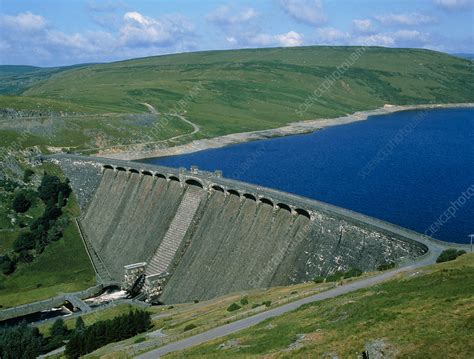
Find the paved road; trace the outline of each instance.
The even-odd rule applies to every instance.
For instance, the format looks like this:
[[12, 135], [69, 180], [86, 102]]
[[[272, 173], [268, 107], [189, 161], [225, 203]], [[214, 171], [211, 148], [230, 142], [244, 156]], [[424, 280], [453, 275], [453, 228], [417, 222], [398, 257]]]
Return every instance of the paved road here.
[[434, 263], [437, 256], [442, 249], [437, 247], [431, 249], [430, 253], [418, 261], [410, 265], [385, 272], [375, 276], [348, 283], [327, 291], [295, 301], [235, 322], [209, 330], [205, 332], [165, 345], [136, 357], [140, 359], [154, 359], [169, 353], [189, 348], [205, 342], [231, 334], [255, 325], [269, 318], [275, 317], [296, 309], [302, 305], [309, 303], [320, 301], [338, 296], [354, 291], [375, 285], [394, 277], [396, 275], [416, 268]]

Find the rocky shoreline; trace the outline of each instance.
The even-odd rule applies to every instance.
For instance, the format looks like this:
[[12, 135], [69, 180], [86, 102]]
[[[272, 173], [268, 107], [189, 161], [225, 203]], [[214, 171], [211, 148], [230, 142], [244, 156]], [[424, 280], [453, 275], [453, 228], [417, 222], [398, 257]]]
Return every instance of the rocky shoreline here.
[[257, 131], [238, 133], [207, 139], [196, 140], [189, 143], [172, 147], [160, 148], [145, 150], [122, 151], [114, 153], [109, 153], [105, 152], [96, 154], [99, 157], [111, 158], [125, 160], [136, 160], [145, 158], [162, 157], [191, 153], [203, 150], [222, 147], [234, 144], [265, 139], [276, 137], [310, 133], [327, 127], [346, 124], [354, 122], [366, 120], [369, 116], [388, 114], [401, 111], [426, 109], [457, 108], [474, 107], [474, 103], [457, 103], [455, 104], [438, 104], [408, 105], [404, 106], [398, 105], [385, 105], [384, 107], [372, 110], [356, 112], [352, 114], [336, 118], [324, 119], [318, 119], [305, 121], [295, 122], [279, 128]]

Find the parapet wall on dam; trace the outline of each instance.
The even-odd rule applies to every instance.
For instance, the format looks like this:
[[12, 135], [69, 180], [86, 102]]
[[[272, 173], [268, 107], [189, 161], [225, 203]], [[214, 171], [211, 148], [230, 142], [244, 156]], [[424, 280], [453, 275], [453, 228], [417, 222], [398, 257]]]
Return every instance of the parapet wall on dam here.
[[235, 291], [296, 283], [311, 280], [316, 276], [353, 268], [372, 270], [384, 263], [410, 260], [423, 254], [429, 249], [417, 240], [417, 235], [396, 226], [356, 213], [313, 200], [224, 178], [219, 174], [195, 170], [174, 169], [140, 163], [69, 155], [58, 155], [50, 158], [62, 166], [80, 202], [83, 214], [80, 220], [82, 231], [114, 280], [121, 282], [124, 277], [124, 266], [141, 262], [147, 263], [145, 271], [147, 278], [160, 278], [160, 302], [175, 303], [207, 299]]

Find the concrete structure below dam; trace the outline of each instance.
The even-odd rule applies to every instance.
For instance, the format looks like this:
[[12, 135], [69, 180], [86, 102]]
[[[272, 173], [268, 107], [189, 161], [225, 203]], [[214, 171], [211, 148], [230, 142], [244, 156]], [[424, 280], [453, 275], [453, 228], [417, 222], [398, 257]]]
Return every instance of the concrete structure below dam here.
[[92, 262], [101, 281], [132, 284], [152, 299], [165, 303], [189, 302], [195, 299], [204, 300], [235, 291], [297, 283], [311, 280], [316, 276], [324, 276], [339, 270], [357, 268], [365, 271], [373, 270], [384, 263], [410, 261], [430, 251], [429, 241], [419, 234], [385, 222], [320, 202], [282, 192], [223, 178], [220, 172], [211, 173], [198, 170], [175, 169], [141, 163], [71, 155], [55, 155], [46, 158], [59, 164], [69, 178], [83, 213], [78, 223]]

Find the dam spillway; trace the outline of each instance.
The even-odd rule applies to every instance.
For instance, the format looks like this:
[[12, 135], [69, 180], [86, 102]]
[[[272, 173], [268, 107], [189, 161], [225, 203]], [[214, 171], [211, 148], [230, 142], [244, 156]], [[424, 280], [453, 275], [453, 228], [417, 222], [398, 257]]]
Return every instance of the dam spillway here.
[[124, 267], [135, 263], [146, 263], [145, 274], [150, 277], [161, 275], [159, 301], [166, 303], [177, 303], [208, 299], [231, 292], [249, 289], [292, 284], [311, 280], [315, 277], [353, 268], [372, 270], [385, 263], [412, 259], [425, 253], [427, 247], [399, 228], [384, 222], [322, 203], [281, 192], [223, 178], [219, 175], [195, 170], [174, 169], [123, 161], [64, 155], [53, 157], [63, 168], [81, 204], [83, 212], [80, 222], [82, 231], [115, 281], [122, 282], [125, 274]]

